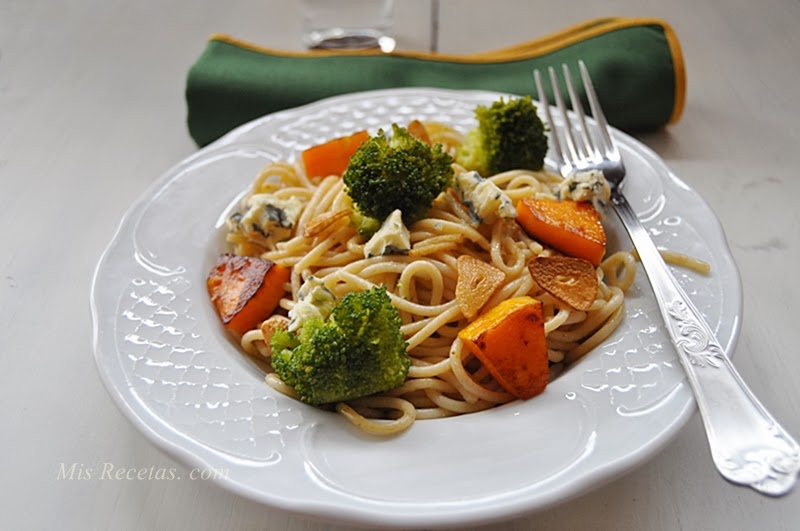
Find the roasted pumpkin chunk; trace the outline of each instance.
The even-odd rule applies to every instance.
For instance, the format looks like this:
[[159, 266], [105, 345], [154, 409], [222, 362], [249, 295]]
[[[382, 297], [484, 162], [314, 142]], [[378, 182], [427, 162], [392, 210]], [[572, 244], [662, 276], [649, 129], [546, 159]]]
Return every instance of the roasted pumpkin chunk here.
[[556, 249], [569, 256], [587, 259], [594, 267], [599, 265], [605, 253], [606, 237], [599, 214], [590, 203], [542, 198], [524, 198], [517, 203], [517, 221], [530, 236], [547, 245]]
[[306, 149], [300, 154], [308, 177], [326, 177], [332, 175], [341, 176], [347, 167], [350, 158], [360, 146], [364, 142], [369, 138], [369, 132], [362, 130], [347, 136], [340, 137]]
[[544, 326], [543, 306], [541, 301], [523, 295], [502, 302], [478, 318], [460, 331], [458, 336], [503, 388], [517, 398], [526, 399], [539, 394], [545, 389], [549, 379], [549, 365]]
[[215, 266], [209, 274], [207, 280], [207, 288], [213, 304], [224, 326], [229, 330], [239, 335], [257, 327], [274, 312], [285, 292], [284, 284], [288, 282], [290, 277], [290, 269], [270, 261], [255, 257], [247, 257], [224, 253], [219, 257]]

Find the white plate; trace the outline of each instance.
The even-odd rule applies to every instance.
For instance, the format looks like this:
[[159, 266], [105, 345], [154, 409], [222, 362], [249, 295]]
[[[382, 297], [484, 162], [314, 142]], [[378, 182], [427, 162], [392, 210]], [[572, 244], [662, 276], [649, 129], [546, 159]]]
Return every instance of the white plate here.
[[[355, 431], [340, 416], [310, 407], [275, 393], [264, 383], [261, 371], [246, 359], [223, 332], [208, 299], [204, 280], [223, 244], [223, 215], [267, 162], [294, 158], [307, 146], [363, 128], [373, 131], [415, 118], [449, 123], [463, 131], [473, 126], [474, 105], [493, 102], [500, 94], [421, 89], [401, 89], [353, 94], [270, 115], [243, 126], [164, 173], [130, 209], [98, 265], [91, 294], [97, 367], [111, 395], [126, 416], [152, 441], [187, 466], [207, 469], [224, 487], [270, 506], [342, 522], [381, 526], [432, 527], [482, 523], [510, 517], [560, 503], [630, 470], [661, 449], [695, 411], [695, 404], [642, 271], [627, 298], [626, 320], [612, 337], [549, 385], [543, 395], [484, 412], [447, 419], [419, 421], [400, 436], [380, 440]], [[708, 276], [675, 269], [680, 282], [710, 323], [728, 354], [738, 335], [742, 301], [740, 278], [718, 221], [704, 200], [669, 170], [653, 152], [627, 135], [615, 133], [629, 169], [627, 195], [659, 245], [711, 262], [714, 271]], [[631, 246], [612, 213], [608, 218], [611, 249]]]

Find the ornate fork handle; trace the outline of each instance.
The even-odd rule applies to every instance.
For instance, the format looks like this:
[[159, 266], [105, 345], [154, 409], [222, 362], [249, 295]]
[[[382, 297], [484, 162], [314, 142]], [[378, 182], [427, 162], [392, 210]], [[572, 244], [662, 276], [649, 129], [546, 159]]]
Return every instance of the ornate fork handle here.
[[644, 269], [650, 281], [661, 312], [695, 395], [707, 433], [712, 457], [720, 473], [731, 482], [747, 485], [764, 494], [780, 496], [792, 490], [800, 465], [800, 446], [780, 425], [760, 403], [748, 388], [726, 356], [714, 333], [671, 274], [654, 244], [622, 193], [614, 188], [612, 201], [637, 250]]

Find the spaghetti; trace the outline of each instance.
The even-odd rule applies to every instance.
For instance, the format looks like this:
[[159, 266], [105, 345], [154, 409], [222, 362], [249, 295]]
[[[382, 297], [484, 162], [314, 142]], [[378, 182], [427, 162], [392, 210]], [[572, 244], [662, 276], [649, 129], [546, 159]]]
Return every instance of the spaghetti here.
[[[543, 302], [548, 353], [552, 379], [565, 365], [572, 363], [604, 341], [620, 323], [624, 314], [624, 293], [633, 283], [637, 262], [627, 251], [612, 254], [596, 269], [599, 286], [595, 300], [587, 311], [578, 311], [545, 292], [534, 281], [527, 267], [529, 260], [557, 253], [529, 237], [513, 220], [499, 219], [492, 224], [475, 225], [461, 203], [447, 192], [437, 197], [428, 216], [409, 227], [411, 246], [409, 254], [365, 258], [364, 242], [348, 219], [352, 204], [338, 175], [315, 180], [306, 177], [300, 164], [274, 163], [265, 168], [255, 180], [251, 194], [269, 193], [281, 199], [297, 199], [304, 205], [289, 240], [276, 243], [253, 240], [233, 231], [227, 235], [235, 254], [259, 256], [292, 269], [291, 280], [279, 307], [288, 313], [298, 300], [297, 294], [304, 280], [313, 275], [339, 298], [347, 293], [384, 285], [400, 315], [412, 362], [405, 384], [388, 392], [336, 405], [335, 409], [358, 427], [372, 433], [385, 434], [404, 430], [416, 419], [431, 419], [485, 410], [515, 399], [490, 376], [457, 336], [467, 322], [456, 300], [457, 258], [465, 254], [492, 265], [506, 276], [502, 283], [483, 306], [488, 309], [509, 298], [527, 295]], [[524, 197], [555, 197], [554, 189], [561, 178], [546, 172], [514, 170], [487, 177], [515, 202]], [[260, 327], [244, 334], [240, 343], [247, 354], [269, 359], [270, 348]], [[443, 144], [445, 150], [454, 151], [462, 139], [459, 133], [442, 124], [426, 124], [432, 141]], [[269, 373], [267, 383], [286, 395], [297, 396], [275, 374]]]

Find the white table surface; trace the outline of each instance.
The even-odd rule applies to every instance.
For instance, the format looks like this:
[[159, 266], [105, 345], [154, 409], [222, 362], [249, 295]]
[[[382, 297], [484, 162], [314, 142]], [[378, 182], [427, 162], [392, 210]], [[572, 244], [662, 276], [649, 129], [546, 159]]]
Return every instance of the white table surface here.
[[[0, 5], [0, 398], [3, 418], [0, 447], [0, 529], [343, 529], [255, 504], [206, 481], [141, 481], [57, 480], [62, 462], [94, 469], [108, 462], [120, 467], [179, 467], [132, 427], [111, 402], [94, 366], [88, 292], [95, 265], [125, 211], [158, 175], [197, 149], [186, 132], [183, 92], [186, 72], [213, 32], [224, 32], [268, 47], [299, 50], [299, 10], [295, 2], [260, 0], [139, 0], [1, 0]], [[441, 0], [438, 48], [443, 52], [462, 53], [492, 49], [537, 37], [589, 18], [611, 15], [658, 16], [672, 23], [682, 43], [688, 74], [688, 95], [683, 120], [666, 130], [638, 137], [657, 152], [673, 170], [707, 199], [723, 223], [744, 283], [744, 318], [734, 361], [754, 392], [795, 437], [800, 436], [800, 330], [794, 308], [800, 296], [797, 264], [800, 260], [800, 107], [797, 88], [800, 84], [800, 3], [793, 0], [559, 1]], [[773, 500], [723, 481], [711, 463], [701, 422], [697, 413], [661, 453], [632, 472], [599, 489], [554, 508], [504, 523], [506, 529], [796, 529], [800, 518], [800, 493]], [[401, 0], [395, 17], [399, 49], [430, 48], [429, 0]]]

